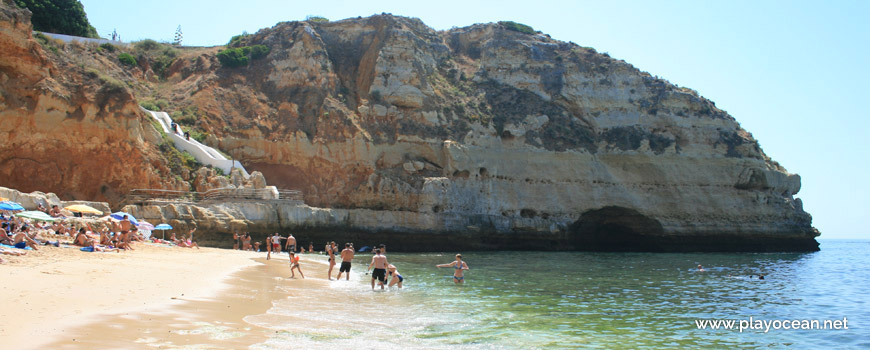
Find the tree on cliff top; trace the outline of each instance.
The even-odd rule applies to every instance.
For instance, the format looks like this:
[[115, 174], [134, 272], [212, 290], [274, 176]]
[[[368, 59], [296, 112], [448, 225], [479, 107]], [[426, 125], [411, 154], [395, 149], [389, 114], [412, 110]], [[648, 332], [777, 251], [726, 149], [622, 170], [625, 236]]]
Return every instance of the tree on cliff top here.
[[34, 30], [62, 34], [84, 37], [97, 38], [99, 37], [94, 27], [90, 25], [82, 4], [77, 0], [15, 0], [15, 3], [20, 7], [29, 9], [33, 14], [31, 20]]

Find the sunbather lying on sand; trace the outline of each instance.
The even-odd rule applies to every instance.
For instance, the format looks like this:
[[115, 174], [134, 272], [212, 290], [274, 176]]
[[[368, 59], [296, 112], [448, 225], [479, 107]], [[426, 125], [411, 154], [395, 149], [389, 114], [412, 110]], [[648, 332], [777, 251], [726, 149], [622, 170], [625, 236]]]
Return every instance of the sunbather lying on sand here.
[[26, 255], [26, 251], [17, 251], [9, 249], [4, 248], [0, 248], [0, 254], [8, 255], [19, 256]]

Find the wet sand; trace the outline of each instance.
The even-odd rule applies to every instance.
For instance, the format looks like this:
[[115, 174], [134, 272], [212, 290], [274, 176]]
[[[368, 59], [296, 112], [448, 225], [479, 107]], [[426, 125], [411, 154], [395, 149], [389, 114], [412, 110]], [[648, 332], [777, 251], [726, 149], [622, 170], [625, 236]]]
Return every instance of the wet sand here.
[[[135, 251], [115, 253], [86, 253], [74, 248], [45, 247], [21, 257], [3, 256], [7, 263], [0, 265], [0, 291], [5, 299], [0, 314], [0, 348], [18, 349], [69, 348], [152, 348], [155, 342], [176, 342], [191, 345], [198, 337], [182, 330], [200, 319], [218, 325], [242, 325], [241, 319], [252, 310], [266, 311], [278, 290], [273, 287], [281, 284], [289, 274], [286, 255], [266, 262], [264, 253], [205, 248], [200, 250], [138, 243]], [[248, 283], [257, 283], [257, 295], [234, 293], [236, 287]], [[313, 274], [322, 264], [309, 262], [303, 257], [303, 270]], [[301, 286], [317, 281], [288, 280]], [[220, 348], [228, 347], [222, 340]], [[248, 270], [255, 274], [248, 277]]]
[[[48, 344], [47, 348], [64, 349], [123, 348], [128, 349], [177, 348], [207, 348], [230, 349], [245, 348], [265, 341], [271, 336], [285, 331], [252, 326], [244, 321], [246, 316], [263, 314], [272, 307], [273, 301], [283, 299], [293, 294], [311, 294], [323, 289], [327, 283], [325, 257], [314, 255], [303, 255], [301, 262], [302, 268], [308, 278], [291, 279], [286, 253], [267, 261], [264, 253], [245, 253], [251, 264], [230, 274], [210, 294], [175, 296], [174, 303], [157, 302], [135, 311], [98, 316], [82, 324], [70, 324], [64, 331], [63, 336]], [[223, 251], [234, 254], [239, 252]], [[322, 298], [330, 298], [327, 294]]]

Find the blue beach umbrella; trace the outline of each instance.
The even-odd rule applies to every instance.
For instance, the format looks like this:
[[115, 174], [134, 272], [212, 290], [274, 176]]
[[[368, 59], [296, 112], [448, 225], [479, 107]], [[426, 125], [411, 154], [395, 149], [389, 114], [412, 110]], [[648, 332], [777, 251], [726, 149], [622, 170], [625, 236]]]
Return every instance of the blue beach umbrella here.
[[154, 227], [155, 230], [161, 230], [163, 235], [163, 239], [165, 240], [165, 230], [170, 230], [174, 228], [172, 226], [168, 224], [163, 223]]
[[123, 220], [124, 216], [126, 215], [128, 219], [133, 225], [138, 226], [138, 221], [136, 218], [129, 214], [124, 212], [118, 212], [111, 214], [111, 217], [117, 220]]
[[24, 208], [19, 204], [15, 202], [9, 201], [3, 201], [1, 202], [0, 203], [0, 210], [15, 211], [24, 210]]

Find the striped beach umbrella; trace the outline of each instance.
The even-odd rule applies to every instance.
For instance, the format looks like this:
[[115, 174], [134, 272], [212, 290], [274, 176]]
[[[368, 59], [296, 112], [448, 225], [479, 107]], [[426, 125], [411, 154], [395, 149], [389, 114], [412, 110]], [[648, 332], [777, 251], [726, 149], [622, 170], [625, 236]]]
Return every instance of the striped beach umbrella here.
[[43, 212], [39, 211], [24, 211], [14, 214], [18, 217], [29, 218], [35, 220], [52, 222], [57, 219]]

